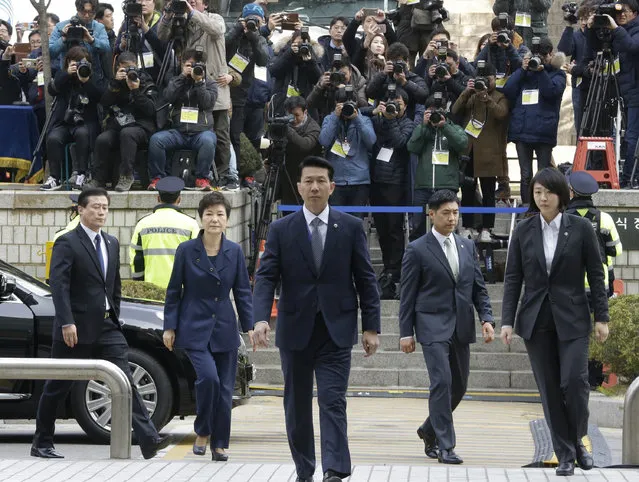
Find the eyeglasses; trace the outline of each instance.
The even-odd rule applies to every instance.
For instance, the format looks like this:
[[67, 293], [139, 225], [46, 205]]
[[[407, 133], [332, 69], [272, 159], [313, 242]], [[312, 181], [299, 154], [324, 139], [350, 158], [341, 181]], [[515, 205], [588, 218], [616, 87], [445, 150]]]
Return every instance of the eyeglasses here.
[[634, 12], [629, 8], [625, 8], [617, 12], [617, 15], [632, 15]]
[[331, 28], [331, 29], [339, 31], [344, 31], [346, 30], [346, 26], [342, 26], [334, 25]]
[[93, 10], [89, 11], [83, 10], [78, 10], [78, 15], [85, 17], [93, 17], [95, 16], [95, 12]]

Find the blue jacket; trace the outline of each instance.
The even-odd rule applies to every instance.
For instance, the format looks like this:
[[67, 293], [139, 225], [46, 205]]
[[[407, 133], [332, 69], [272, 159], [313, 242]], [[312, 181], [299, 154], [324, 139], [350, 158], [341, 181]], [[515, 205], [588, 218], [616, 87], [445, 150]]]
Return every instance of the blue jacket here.
[[[334, 166], [334, 180], [337, 186], [370, 184], [370, 156], [376, 141], [376, 136], [370, 118], [363, 116], [360, 112], [353, 120], [349, 121], [342, 120], [333, 113], [327, 116], [322, 123], [322, 128], [319, 138], [319, 143], [325, 148], [326, 158]], [[331, 151], [336, 141], [342, 142], [345, 138], [351, 147], [345, 159]]]
[[[110, 55], [111, 51], [109, 40], [105, 27], [94, 19], [87, 27], [92, 33], [94, 40], [94, 44], [89, 44], [81, 41], [80, 45], [86, 48], [90, 54], [94, 81], [99, 84], [105, 81], [106, 74], [102, 67], [101, 56]], [[64, 59], [69, 47], [62, 36], [62, 32], [65, 26], [70, 23], [68, 19], [58, 23], [51, 34], [49, 42], [52, 69], [61, 69], [64, 63]]]
[[[566, 75], [558, 66], [564, 59], [564, 55], [556, 55], [553, 61], [553, 65], [546, 65], [544, 70], [540, 72], [531, 72], [519, 69], [511, 75], [503, 89], [503, 93], [508, 99], [509, 103], [512, 107], [508, 136], [508, 142], [542, 143], [554, 146], [557, 144], [557, 134], [561, 101], [566, 85]], [[524, 90], [539, 90], [538, 103], [533, 105], [522, 105], [522, 94]]]
[[358, 340], [358, 306], [361, 311], [361, 331], [380, 332], [380, 303], [376, 277], [370, 260], [365, 233], [360, 219], [330, 208], [329, 212], [328, 225], [322, 261], [319, 271], [315, 267], [308, 226], [302, 210], [273, 222], [270, 226], [263, 255], [256, 276], [254, 291], [254, 318], [257, 322], [270, 320], [275, 287], [281, 283], [275, 342], [279, 348], [287, 350], [302, 350], [307, 347], [312, 336], [316, 314], [321, 311], [331, 339], [340, 348], [352, 347]]
[[[588, 46], [585, 33], [578, 29], [575, 30], [571, 27], [566, 27], [558, 44], [557, 50], [564, 53], [571, 58], [571, 62], [575, 62], [572, 72], [572, 88], [587, 89], [589, 82], [586, 78], [585, 84], [583, 76], [584, 60], [587, 54]], [[582, 79], [577, 83], [578, 77]]]
[[624, 26], [618, 28], [613, 31], [613, 52], [619, 55], [620, 65], [621, 70], [618, 78], [619, 88], [623, 97], [627, 107], [639, 107], [639, 16]]
[[517, 50], [511, 42], [506, 50], [496, 45], [492, 45], [488, 42], [477, 56], [474, 62], [476, 67], [478, 60], [483, 60], [493, 65], [497, 74], [503, 74], [507, 76], [521, 67], [523, 56], [529, 51], [523, 43]]
[[210, 262], [202, 241], [202, 233], [198, 237], [180, 244], [176, 250], [174, 264], [166, 294], [164, 314], [164, 330], [173, 329], [176, 333], [175, 347], [180, 348], [198, 350], [206, 350], [208, 346], [212, 352], [226, 352], [236, 350], [240, 345], [240, 340], [236, 316], [229, 295], [232, 289], [242, 331], [253, 330], [252, 305], [252, 297], [244, 255], [240, 246], [223, 236], [221, 245], [214, 267]]

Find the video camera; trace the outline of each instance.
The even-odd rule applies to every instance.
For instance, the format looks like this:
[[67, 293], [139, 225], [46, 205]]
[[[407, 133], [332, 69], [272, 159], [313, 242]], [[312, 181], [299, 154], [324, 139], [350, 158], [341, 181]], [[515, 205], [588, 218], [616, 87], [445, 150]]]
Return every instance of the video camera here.
[[474, 90], [478, 92], [487, 91], [489, 84], [489, 82], [486, 76], [486, 61], [480, 59], [477, 63], [477, 72], [478, 76], [474, 80]]
[[596, 29], [605, 29], [610, 25], [609, 19], [605, 16], [608, 15], [614, 19], [615, 15], [621, 12], [623, 8], [622, 4], [618, 3], [609, 3], [597, 6], [594, 17], [593, 28]]
[[185, 15], [187, 12], [187, 2], [184, 0], [173, 0], [170, 5], [169, 7], [169, 11], [175, 15], [180, 15], [178, 16]]
[[445, 111], [443, 107], [444, 105], [444, 101], [443, 92], [437, 92], [433, 93], [435, 105], [435, 109], [431, 111], [430, 122], [433, 127], [441, 122], [441, 121], [446, 119]]
[[66, 38], [66, 42], [77, 43], [81, 42], [84, 38], [84, 29], [80, 19], [77, 15], [72, 17], [69, 22], [71, 26], [67, 29]]
[[391, 75], [405, 73], [408, 71], [407, 66], [405, 62], [400, 60], [401, 61], [397, 61], [393, 62], [393, 74]]
[[352, 85], [347, 85], [343, 88], [340, 88], [336, 95], [336, 103], [343, 103], [342, 111], [341, 115], [343, 119], [344, 118], [351, 117], [355, 112], [357, 108], [357, 105], [355, 101], [355, 96], [354, 89]]
[[444, 0], [422, 0], [420, 5], [422, 10], [431, 11], [431, 21], [436, 24], [440, 24], [444, 21], [449, 21], [449, 12], [443, 7], [444, 3]]
[[396, 83], [392, 83], [387, 86], [386, 109], [387, 114], [396, 114], [400, 111], [399, 105], [394, 101], [397, 97], [396, 90]]
[[292, 114], [288, 114], [280, 117], [268, 117], [266, 121], [268, 125], [268, 135], [269, 139], [275, 143], [281, 143], [285, 141], [287, 137], [287, 133], [288, 127], [294, 120], [294, 116]]
[[532, 43], [530, 48], [532, 56], [528, 63], [528, 70], [537, 70], [542, 63], [540, 56], [540, 37], [532, 37]]
[[312, 48], [310, 35], [309, 34], [309, 28], [306, 26], [301, 28], [301, 36], [302, 42], [299, 47], [299, 55], [302, 57], [311, 55]]
[[578, 5], [576, 2], [568, 2], [563, 4], [561, 8], [564, 12], [564, 17], [563, 17], [565, 21], [575, 25], [578, 21], [577, 15]]
[[502, 12], [498, 15], [499, 23], [499, 31], [497, 35], [497, 42], [506, 45], [510, 44], [512, 32], [509, 28], [509, 18], [508, 13]]
[[136, 52], [140, 50], [141, 42], [136, 41], [135, 39], [139, 39], [140, 35], [138, 25], [132, 20], [135, 18], [142, 18], [142, 5], [136, 2], [136, 0], [125, 0], [122, 6], [125, 17], [125, 36], [127, 48], [127, 51], [132, 51]]
[[123, 4], [123, 11], [126, 17], [142, 17], [142, 5], [136, 2], [136, 0], [126, 0]]

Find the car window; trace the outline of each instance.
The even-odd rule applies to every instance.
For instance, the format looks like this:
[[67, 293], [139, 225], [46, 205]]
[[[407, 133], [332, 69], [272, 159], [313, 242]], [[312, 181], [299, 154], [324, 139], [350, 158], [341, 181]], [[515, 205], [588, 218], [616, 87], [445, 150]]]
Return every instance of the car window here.
[[16, 283], [22, 290], [32, 292], [34, 295], [44, 297], [51, 295], [49, 286], [36, 278], [32, 277], [19, 269], [0, 260], [0, 273], [12, 278], [15, 278]]

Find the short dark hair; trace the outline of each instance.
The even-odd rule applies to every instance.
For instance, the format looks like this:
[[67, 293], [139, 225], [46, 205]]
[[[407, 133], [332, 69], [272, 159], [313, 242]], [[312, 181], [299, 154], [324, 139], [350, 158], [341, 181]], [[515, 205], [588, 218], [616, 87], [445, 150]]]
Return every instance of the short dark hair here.
[[80, 192], [78, 198], [78, 206], [86, 207], [89, 201], [89, 198], [92, 197], [103, 196], [107, 198], [109, 205], [110, 203], [110, 197], [107, 190], [101, 187], [92, 187], [84, 189]]
[[409, 100], [409, 98], [408, 93], [404, 89], [400, 87], [396, 87], [395, 95], [395, 99], [400, 98], [404, 101], [405, 104], [408, 104]]
[[91, 4], [92, 8], [93, 8], [94, 12], [97, 11], [98, 5], [98, 0], [76, 0], [75, 3], [76, 10], [80, 10], [84, 8], [84, 5], [88, 3]]
[[[52, 21], [53, 23], [57, 25], [60, 21], [60, 20], [59, 16], [53, 13], [47, 13], [47, 19]], [[39, 18], [39, 17], [40, 16], [36, 17]]]
[[70, 61], [75, 61], [77, 62], [83, 59], [91, 59], [90, 55], [88, 51], [85, 47], [77, 45], [69, 49], [67, 53], [64, 58], [64, 67], [65, 71], [68, 68]]
[[407, 61], [409, 57], [409, 49], [403, 43], [399, 42], [395, 42], [389, 46], [387, 53], [387, 58], [392, 61], [400, 59]]
[[183, 52], [182, 59], [182, 64], [185, 64], [188, 60], [192, 59], [196, 59], [198, 55], [201, 56], [201, 61], [205, 63], [206, 63], [207, 59], [207, 55], [206, 51], [203, 51], [199, 52], [195, 49], [187, 49]]
[[4, 25], [7, 29], [9, 35], [11, 36], [13, 33], [13, 28], [10, 23], [6, 22], [8, 21], [2, 20], [0, 18], [0, 25]]
[[307, 103], [304, 97], [298, 96], [294, 96], [286, 99], [283, 105], [285, 112], [289, 112], [296, 108], [300, 108], [305, 111], [307, 110]]
[[106, 12], [106, 10], [111, 10], [111, 12], [115, 12], [115, 11], [112, 5], [107, 3], [99, 3], [95, 14], [95, 19], [98, 20], [104, 19], [103, 18]]
[[538, 183], [554, 194], [558, 195], [559, 199], [559, 210], [563, 211], [570, 201], [570, 188], [564, 175], [557, 169], [553, 167], [547, 167], [537, 172], [530, 182], [529, 191], [530, 200], [529, 211], [527, 212], [538, 212], [540, 211], [534, 200], [534, 186]]
[[444, 28], [440, 26], [440, 27], [434, 29], [429, 38], [429, 41], [433, 39], [436, 35], [444, 34], [447, 38], [449, 41], [451, 38], [451, 36], [449, 32]]
[[[423, 106], [427, 109], [436, 105], [436, 100], [434, 95], [434, 91], [426, 100]], [[443, 91], [442, 99], [442, 103], [441, 107], [444, 108], [447, 102], [447, 93]]]
[[455, 62], [459, 62], [459, 56], [457, 52], [451, 49], [449, 49], [448, 48], [446, 56], [452, 58]]
[[[491, 29], [493, 32], [497, 32], [501, 30], [501, 26], [499, 16], [495, 16], [491, 21]], [[509, 16], [508, 19], [506, 28], [511, 31], [513, 28], [512, 22]]]
[[231, 211], [231, 207], [230, 203], [226, 197], [220, 192], [215, 191], [207, 194], [200, 200], [198, 208], [198, 213], [201, 219], [205, 210], [211, 207], [215, 206], [220, 205], [224, 206], [226, 214], [229, 219]]
[[174, 204], [180, 196], [182, 192], [166, 192], [160, 191], [158, 194], [160, 199], [162, 203], [169, 204]]
[[334, 174], [334, 169], [332, 165], [329, 161], [322, 157], [318, 156], [309, 156], [304, 158], [299, 165], [299, 181], [301, 181], [302, 172], [305, 167], [315, 167], [320, 168], [327, 169], [328, 173], [329, 181], [333, 182]]
[[620, 0], [616, 3], [624, 4], [628, 6], [633, 12], [637, 12], [639, 10], [639, 6], [637, 0]]
[[345, 25], [349, 24], [348, 23], [348, 20], [343, 16], [337, 16], [332, 18], [329, 25], [329, 29], [333, 26], [338, 22], [340, 21]]
[[444, 204], [454, 202], [460, 205], [460, 201], [456, 193], [448, 189], [443, 189], [435, 192], [429, 199], [428, 204], [429, 209], [436, 211]]
[[543, 55], [547, 55], [551, 53], [553, 50], [553, 44], [549, 37], [545, 36], [540, 38], [539, 48], [539, 52]]
[[126, 63], [133, 63], [137, 64], [137, 59], [136, 54], [126, 51], [121, 53], [117, 56], [117, 61], [116, 65], [120, 65]]
[[37, 35], [41, 35], [39, 31], [40, 30], [34, 30], [29, 33], [28, 40], [31, 40], [32, 36]]

